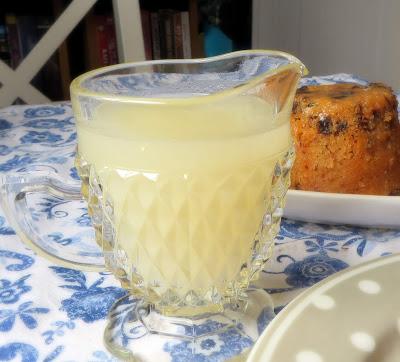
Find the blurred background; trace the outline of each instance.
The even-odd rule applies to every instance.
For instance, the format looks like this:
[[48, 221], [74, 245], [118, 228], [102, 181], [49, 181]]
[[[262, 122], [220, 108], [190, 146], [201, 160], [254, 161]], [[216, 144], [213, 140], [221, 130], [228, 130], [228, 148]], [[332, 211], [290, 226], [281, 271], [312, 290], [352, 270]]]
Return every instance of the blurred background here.
[[400, 89], [400, 48], [398, 44], [400, 0], [181, 0], [43, 0], [34, 2], [26, 0], [1, 0], [0, 15], [0, 105], [31, 103], [42, 103], [69, 99], [69, 84], [74, 77], [88, 70], [121, 62], [173, 58], [193, 58], [216, 55], [240, 49], [259, 48], [284, 50], [297, 56], [308, 66], [311, 74], [352, 73], [368, 80], [385, 82], [395, 89]]
[[253, 47], [280, 49], [287, 51], [299, 57], [308, 67], [312, 74], [319, 75], [344, 72], [358, 75], [368, 80], [385, 82], [396, 90], [400, 89], [400, 46], [399, 42], [400, 26], [400, 0], [395, 0], [253, 0]]

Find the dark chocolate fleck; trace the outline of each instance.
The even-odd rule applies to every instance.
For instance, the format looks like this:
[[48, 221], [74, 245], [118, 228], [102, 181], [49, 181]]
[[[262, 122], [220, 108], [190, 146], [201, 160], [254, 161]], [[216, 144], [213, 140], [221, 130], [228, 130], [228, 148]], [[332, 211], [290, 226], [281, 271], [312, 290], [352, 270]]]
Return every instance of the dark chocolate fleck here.
[[341, 120], [337, 122], [336, 127], [335, 135], [337, 135], [344, 132], [348, 127], [348, 125], [347, 121], [343, 120]]
[[372, 118], [367, 119], [369, 118], [360, 117], [362, 118], [358, 119], [358, 124], [361, 129], [365, 131], [372, 131], [375, 129], [376, 125], [376, 124]]
[[388, 117], [384, 117], [384, 128], [387, 129], [395, 129], [398, 123], [398, 119], [396, 117], [390, 116]]
[[328, 135], [332, 133], [332, 121], [330, 117], [321, 117], [318, 121], [317, 125], [318, 127], [318, 132], [325, 135]]
[[358, 105], [356, 112], [358, 127], [365, 131], [371, 131], [375, 129], [376, 125], [374, 121], [374, 117], [366, 118], [363, 113], [363, 109], [362, 109], [361, 105]]
[[378, 110], [374, 110], [372, 111], [373, 115], [373, 120], [376, 122], [378, 122], [381, 117], [381, 112]]

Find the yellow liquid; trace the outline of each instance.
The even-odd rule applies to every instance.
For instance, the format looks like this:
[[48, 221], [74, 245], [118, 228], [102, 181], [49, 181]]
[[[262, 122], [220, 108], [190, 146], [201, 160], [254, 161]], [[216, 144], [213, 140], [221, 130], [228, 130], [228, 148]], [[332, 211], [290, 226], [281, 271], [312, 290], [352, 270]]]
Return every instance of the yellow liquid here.
[[251, 250], [265, 213], [270, 204], [271, 182], [275, 164], [289, 150], [290, 140], [289, 109], [283, 110], [277, 117], [269, 104], [257, 97], [241, 96], [216, 102], [187, 105], [150, 106], [108, 103], [99, 106], [91, 121], [85, 123], [78, 120], [79, 154], [94, 168], [102, 186], [103, 200], [111, 200], [114, 208], [112, 219], [115, 229], [115, 248], [122, 252], [134, 272], [142, 277], [146, 285], [163, 289], [174, 288], [183, 292], [191, 289], [204, 291], [213, 286], [219, 288], [236, 279], [241, 268], [251, 257]]

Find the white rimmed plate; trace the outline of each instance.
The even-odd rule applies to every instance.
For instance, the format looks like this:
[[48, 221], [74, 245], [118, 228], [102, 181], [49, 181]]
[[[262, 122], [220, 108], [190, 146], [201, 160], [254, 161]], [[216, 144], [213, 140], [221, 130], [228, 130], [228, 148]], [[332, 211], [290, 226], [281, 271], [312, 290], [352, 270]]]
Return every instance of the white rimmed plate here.
[[400, 228], [400, 196], [385, 196], [363, 195], [344, 194], [317, 192], [294, 190], [288, 190], [286, 206], [284, 210], [284, 216], [291, 219], [321, 223], [336, 224], [345, 224], [371, 227]]
[[250, 354], [247, 362], [334, 362], [341, 361], [364, 362], [400, 362], [400, 254], [378, 259], [347, 269], [328, 278], [312, 287], [296, 298], [284, 308], [265, 330]]

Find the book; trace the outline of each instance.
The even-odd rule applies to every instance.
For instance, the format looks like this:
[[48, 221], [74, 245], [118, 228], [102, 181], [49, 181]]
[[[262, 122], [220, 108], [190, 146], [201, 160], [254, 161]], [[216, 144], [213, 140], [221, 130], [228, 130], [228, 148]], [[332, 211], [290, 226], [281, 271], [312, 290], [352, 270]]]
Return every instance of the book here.
[[175, 56], [178, 60], [184, 58], [183, 49], [182, 27], [181, 13], [182, 12], [175, 12], [173, 16], [174, 26], [174, 38]]
[[[71, 81], [71, 72], [70, 68], [69, 55], [67, 42], [68, 41], [64, 40], [59, 47], [57, 52], [59, 67], [61, 85], [62, 93], [62, 100], [68, 100], [70, 97], [70, 93], [69, 89]], [[63, 11], [63, 0], [53, 0], [53, 9], [54, 17], [57, 18], [60, 16]], [[76, 49], [73, 50], [77, 51]]]
[[[38, 73], [37, 88], [43, 92], [46, 96], [53, 100], [59, 100], [63, 98], [63, 93], [61, 84], [61, 80], [59, 63], [56, 51], [47, 61], [42, 68]], [[48, 30], [52, 24], [53, 20], [51, 16], [37, 16], [35, 18], [36, 32], [35, 37], [36, 35], [35, 45], [43, 36]]]
[[149, 11], [145, 9], [141, 9], [141, 17], [142, 29], [146, 60], [150, 60], [153, 59], [152, 40], [152, 35], [151, 22], [150, 15], [151, 15]]
[[150, 15], [151, 31], [152, 47], [153, 55], [153, 59], [157, 59], [155, 60], [161, 59], [160, 35], [159, 22], [159, 17], [157, 12], [151, 12]]
[[192, 55], [191, 48], [191, 36], [190, 32], [189, 13], [187, 12], [180, 12], [181, 21], [182, 39], [182, 44], [183, 58], [187, 59], [191, 59]]
[[97, 15], [91, 14], [86, 17], [86, 65], [87, 69], [93, 69], [117, 63], [118, 59], [117, 51], [115, 30], [113, 17], [106, 15]]
[[95, 15], [89, 13], [85, 19], [85, 63], [86, 69], [91, 70], [97, 68], [101, 66], [100, 59], [98, 55], [99, 53], [99, 48], [97, 36], [97, 21]]
[[113, 16], [106, 16], [105, 23], [104, 27], [107, 41], [108, 60], [108, 64], [104, 64], [106, 65], [118, 64], [118, 57], [117, 46], [115, 28], [114, 20]]
[[4, 61], [7, 65], [10, 65], [10, 51], [7, 37], [7, 33], [5, 24], [0, 24], [0, 60]]
[[96, 34], [96, 38], [98, 50], [97, 56], [98, 58], [99, 66], [106, 66], [112, 64], [109, 55], [108, 38], [107, 29], [108, 31], [107, 22], [107, 18], [103, 16], [96, 16], [96, 28], [95, 26]]
[[21, 53], [19, 38], [16, 15], [10, 13], [5, 15], [5, 22], [8, 39], [9, 48], [10, 54], [10, 64], [13, 69], [16, 69], [20, 63], [22, 58]]
[[166, 32], [166, 28], [165, 24], [167, 15], [166, 14], [165, 9], [162, 9], [158, 11], [159, 29], [159, 35], [160, 55], [160, 59], [166, 59], [167, 57], [167, 53]]
[[[21, 56], [20, 61], [28, 55], [40, 40], [50, 27], [53, 21], [52, 17], [48, 16], [34, 16], [20, 15], [16, 17], [16, 23], [20, 53]], [[48, 97], [53, 100], [58, 100], [62, 98], [62, 92], [60, 76], [58, 59], [56, 54], [53, 54], [33, 78], [30, 83]]]
[[22, 59], [26, 57], [36, 44], [37, 40], [36, 27], [36, 17], [24, 15], [18, 15], [16, 20], [18, 32], [18, 36], [19, 44], [21, 51], [21, 55]]
[[174, 31], [174, 11], [169, 9], [165, 9], [167, 10], [164, 10], [164, 17], [165, 37], [166, 57], [167, 59], [171, 59], [175, 58]]
[[203, 46], [204, 42], [203, 39], [203, 35], [199, 31], [199, 22], [198, 5], [197, 0], [189, 0], [189, 18], [191, 45], [191, 56], [195, 58], [200, 58], [204, 57], [204, 50]]

